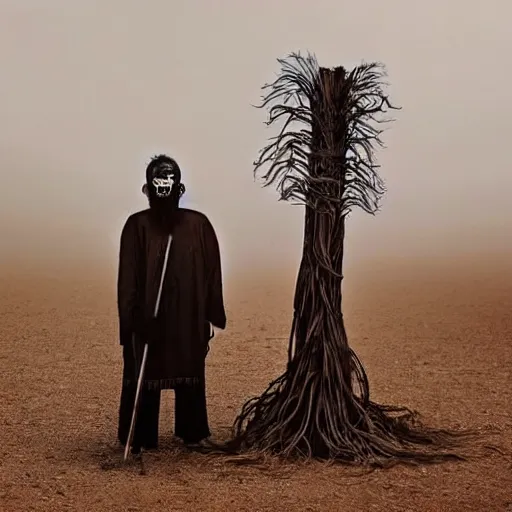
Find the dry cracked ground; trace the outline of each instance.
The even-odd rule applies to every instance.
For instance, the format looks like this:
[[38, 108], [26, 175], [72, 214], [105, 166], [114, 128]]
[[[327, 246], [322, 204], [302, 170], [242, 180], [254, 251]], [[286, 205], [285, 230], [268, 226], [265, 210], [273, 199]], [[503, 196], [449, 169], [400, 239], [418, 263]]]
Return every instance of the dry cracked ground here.
[[[360, 476], [345, 467], [315, 463], [297, 465], [272, 462], [264, 468], [238, 467], [225, 460], [181, 452], [172, 438], [172, 391], [165, 392], [161, 420], [161, 451], [143, 455], [147, 475], [140, 476], [137, 464], [116, 465], [106, 471], [103, 462], [122, 458], [115, 441], [122, 356], [117, 341], [115, 273], [86, 271], [77, 276], [56, 271], [34, 272], [11, 269], [0, 277], [0, 384], [0, 509], [4, 511], [248, 511], [512, 511], [512, 376], [512, 272], [506, 262], [484, 261], [465, 264], [391, 264], [348, 274], [345, 283], [345, 314], [350, 341], [368, 370], [374, 401], [407, 405], [421, 412], [425, 421], [437, 426], [495, 429], [489, 441], [501, 448], [478, 460], [423, 467], [397, 467]], [[207, 363], [208, 394], [211, 429], [218, 434], [231, 424], [246, 398], [259, 394], [285, 367], [288, 330], [290, 326], [293, 279], [246, 276], [226, 283], [226, 298], [229, 320], [227, 331], [216, 335]]]

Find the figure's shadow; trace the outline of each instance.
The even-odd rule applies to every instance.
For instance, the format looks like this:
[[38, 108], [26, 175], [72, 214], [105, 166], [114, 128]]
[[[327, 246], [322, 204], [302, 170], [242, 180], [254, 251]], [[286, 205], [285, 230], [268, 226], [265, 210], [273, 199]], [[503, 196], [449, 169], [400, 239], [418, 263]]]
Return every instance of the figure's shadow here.
[[142, 474], [147, 474], [145, 462], [150, 463], [152, 467], [164, 466], [175, 467], [177, 462], [181, 466], [188, 463], [197, 464], [199, 458], [202, 454], [201, 450], [187, 448], [180, 439], [175, 437], [170, 433], [160, 435], [158, 448], [154, 450], [143, 450], [141, 455], [134, 455], [130, 452], [125, 462], [124, 459], [124, 448], [117, 439], [116, 432], [112, 430], [105, 433], [86, 433], [82, 436], [75, 437], [73, 441], [60, 444], [60, 452], [66, 454], [66, 458], [70, 464], [80, 468], [95, 471], [118, 471], [130, 469], [135, 470]]

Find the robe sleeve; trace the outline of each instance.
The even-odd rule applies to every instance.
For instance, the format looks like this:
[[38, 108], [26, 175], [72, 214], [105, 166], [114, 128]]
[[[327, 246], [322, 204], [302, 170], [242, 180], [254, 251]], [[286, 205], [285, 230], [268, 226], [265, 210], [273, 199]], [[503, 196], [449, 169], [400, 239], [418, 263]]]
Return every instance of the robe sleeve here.
[[136, 328], [136, 316], [139, 281], [138, 277], [141, 263], [141, 249], [138, 236], [136, 219], [133, 217], [129, 217], [124, 226], [121, 234], [119, 256], [117, 291], [118, 303], [119, 327], [120, 344], [125, 345], [130, 343]]
[[218, 241], [214, 228], [207, 218], [203, 230], [203, 239], [205, 254], [206, 276], [207, 280], [206, 313], [206, 319], [214, 326], [221, 329], [225, 329], [226, 325], [226, 315], [224, 306], [223, 295], [222, 274], [220, 252]]

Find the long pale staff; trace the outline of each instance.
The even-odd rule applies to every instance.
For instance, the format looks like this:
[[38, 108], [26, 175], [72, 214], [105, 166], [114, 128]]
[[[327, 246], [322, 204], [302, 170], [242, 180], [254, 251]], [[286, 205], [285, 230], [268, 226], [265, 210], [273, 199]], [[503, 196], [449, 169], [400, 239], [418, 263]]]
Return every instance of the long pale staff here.
[[[139, 373], [135, 398], [131, 422], [128, 438], [125, 446], [124, 459], [126, 462], [133, 439], [136, 420], [139, 406], [141, 389], [144, 376], [148, 350], [148, 343], [146, 341]], [[164, 259], [162, 271], [159, 288], [154, 311], [154, 318], [156, 319], [158, 314], [165, 275], [167, 268], [168, 260], [172, 239], [172, 235], [169, 235]]]

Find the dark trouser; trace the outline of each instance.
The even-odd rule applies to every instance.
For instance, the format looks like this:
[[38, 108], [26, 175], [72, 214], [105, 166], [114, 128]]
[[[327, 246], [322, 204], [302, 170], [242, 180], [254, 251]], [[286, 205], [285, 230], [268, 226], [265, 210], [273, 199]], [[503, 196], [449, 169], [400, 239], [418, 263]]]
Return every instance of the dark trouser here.
[[[195, 443], [210, 436], [208, 423], [205, 386], [203, 382], [200, 386], [180, 385], [175, 388], [175, 435], [187, 443]], [[150, 390], [142, 388], [139, 407], [132, 446], [153, 449], [158, 447], [158, 431], [161, 390]], [[119, 413], [118, 438], [122, 445], [126, 444], [130, 427], [136, 390], [135, 385], [127, 385], [122, 387]]]

